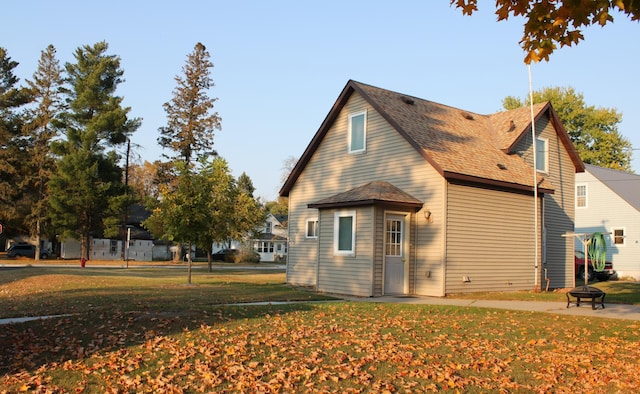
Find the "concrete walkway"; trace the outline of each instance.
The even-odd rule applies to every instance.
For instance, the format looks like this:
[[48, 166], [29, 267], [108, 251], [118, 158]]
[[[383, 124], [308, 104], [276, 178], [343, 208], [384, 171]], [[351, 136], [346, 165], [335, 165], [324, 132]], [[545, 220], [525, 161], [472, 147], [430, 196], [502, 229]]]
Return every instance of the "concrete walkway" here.
[[583, 300], [579, 308], [573, 303], [567, 309], [567, 302], [521, 301], [489, 300], [479, 300], [450, 298], [428, 297], [404, 297], [384, 296], [382, 297], [369, 298], [347, 297], [344, 299], [355, 302], [373, 302], [407, 304], [450, 305], [455, 306], [480, 307], [513, 310], [552, 313], [563, 315], [584, 316], [619, 319], [632, 320], [640, 321], [640, 306], [621, 304], [605, 303], [605, 307], [603, 310], [597, 302], [596, 305], [597, 309], [593, 310], [590, 300]]

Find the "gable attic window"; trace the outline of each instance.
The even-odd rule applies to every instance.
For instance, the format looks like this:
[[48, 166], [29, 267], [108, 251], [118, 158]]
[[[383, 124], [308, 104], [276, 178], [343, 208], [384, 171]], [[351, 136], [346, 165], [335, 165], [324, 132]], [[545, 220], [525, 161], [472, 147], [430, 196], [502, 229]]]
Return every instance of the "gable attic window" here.
[[348, 136], [349, 140], [348, 141], [349, 145], [348, 149], [349, 153], [360, 153], [366, 151], [366, 111], [362, 111], [349, 115]]
[[536, 170], [539, 172], [548, 173], [548, 139], [538, 138], [536, 140]]
[[347, 256], [355, 256], [355, 235], [356, 213], [355, 211], [341, 211], [334, 214], [334, 255]]

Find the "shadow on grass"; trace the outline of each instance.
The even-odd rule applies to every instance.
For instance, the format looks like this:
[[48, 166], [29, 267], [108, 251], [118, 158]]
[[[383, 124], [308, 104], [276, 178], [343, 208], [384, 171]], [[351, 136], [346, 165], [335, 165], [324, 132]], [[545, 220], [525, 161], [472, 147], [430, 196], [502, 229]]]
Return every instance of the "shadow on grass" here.
[[117, 269], [113, 268], [89, 269], [29, 267], [2, 271], [0, 283], [0, 318], [72, 314], [68, 316], [4, 325], [0, 327], [0, 374], [24, 370], [33, 371], [45, 364], [85, 358], [93, 354], [107, 352], [140, 344], [157, 336], [169, 335], [196, 329], [202, 325], [213, 325], [241, 319], [251, 319], [271, 314], [313, 309], [312, 305], [306, 303], [234, 306], [229, 304], [256, 302], [311, 301], [333, 298], [295, 289], [284, 284], [284, 276], [270, 271], [264, 276], [253, 270], [249, 272], [227, 271], [194, 273], [192, 285], [186, 285], [186, 274], [173, 269], [155, 268]]
[[70, 316], [37, 320], [23, 323], [3, 325], [0, 333], [0, 374], [9, 374], [24, 371], [33, 372], [44, 365], [84, 359], [94, 354], [102, 354], [142, 344], [156, 337], [177, 334], [186, 330], [193, 331], [203, 326], [212, 326], [240, 319], [253, 319], [271, 315], [313, 310], [314, 306], [309, 303], [296, 302], [288, 304], [250, 305], [219, 305], [204, 307], [197, 311], [192, 308], [168, 310], [127, 311], [115, 310], [87, 311]]
[[[84, 268], [68, 266], [69, 267], [45, 267], [23, 266], [10, 266], [0, 267], [0, 273], [7, 272], [11, 272], [10, 276], [4, 275], [0, 275], [0, 285], [19, 279], [23, 279], [29, 277], [54, 274], [63, 274], [85, 276], [91, 276], [157, 278], [184, 278], [185, 284], [187, 279], [187, 267], [182, 265], [155, 267], [134, 267], [126, 268], [118, 266], [108, 267], [90, 267]], [[200, 274], [240, 276], [240, 275], [273, 273], [284, 272], [284, 269], [281, 270], [276, 268], [253, 266], [248, 267], [231, 265], [226, 268], [213, 268], [210, 273], [206, 266], [198, 266], [192, 267], [192, 272]]]

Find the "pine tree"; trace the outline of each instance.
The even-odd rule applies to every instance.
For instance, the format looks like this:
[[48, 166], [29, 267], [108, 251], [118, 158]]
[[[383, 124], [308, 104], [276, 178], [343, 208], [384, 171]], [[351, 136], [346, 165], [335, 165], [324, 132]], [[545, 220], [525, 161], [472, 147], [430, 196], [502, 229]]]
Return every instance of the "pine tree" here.
[[[52, 144], [52, 149], [60, 158], [56, 173], [50, 181], [50, 204], [53, 223], [58, 226], [64, 238], [72, 237], [81, 240], [83, 258], [88, 259], [90, 237], [104, 234], [106, 222], [117, 223], [127, 201], [120, 196], [125, 194], [121, 168], [117, 165], [120, 158], [114, 148], [126, 143], [129, 137], [140, 125], [140, 119], [128, 119], [129, 108], [122, 108], [122, 98], [115, 95], [116, 88], [122, 81], [123, 71], [120, 67], [120, 58], [114, 55], [107, 55], [108, 43], [100, 42], [93, 45], [78, 48], [75, 53], [76, 63], [66, 63], [66, 70], [70, 87], [68, 101], [69, 109], [62, 114], [60, 124], [65, 131], [66, 139]], [[120, 200], [122, 204], [113, 204]]]
[[251, 179], [244, 171], [238, 178], [238, 187], [240, 191], [245, 193], [250, 196], [253, 197], [253, 193], [255, 192], [255, 188]]
[[158, 139], [158, 143], [164, 148], [174, 152], [173, 156], [168, 157], [184, 161], [188, 167], [202, 156], [216, 155], [213, 146], [214, 130], [220, 129], [221, 120], [217, 112], [211, 113], [216, 99], [208, 98], [207, 91], [214, 86], [209, 74], [213, 64], [210, 60], [210, 55], [203, 44], [197, 43], [192, 53], [188, 55], [186, 64], [183, 68], [184, 77], [176, 76], [177, 87], [173, 91], [173, 99], [163, 105], [167, 116], [167, 125], [158, 129], [161, 135]]
[[22, 107], [32, 100], [31, 99], [28, 89], [18, 86], [19, 78], [15, 75], [13, 70], [18, 66], [18, 62], [11, 60], [6, 50], [0, 46], [0, 220], [5, 226], [5, 231], [10, 228], [22, 227], [17, 218], [16, 201], [19, 195], [19, 190], [15, 182], [22, 177], [21, 164], [25, 157], [21, 135], [21, 130], [23, 119]]
[[55, 167], [55, 160], [50, 151], [50, 143], [58, 134], [52, 123], [64, 108], [62, 95], [64, 82], [60, 65], [56, 57], [56, 48], [51, 44], [41, 54], [37, 69], [33, 76], [33, 81], [27, 81], [36, 106], [27, 112], [28, 122], [24, 125], [23, 130], [28, 146], [28, 154], [24, 163], [28, 169], [25, 173], [22, 186], [26, 193], [23, 200], [25, 211], [26, 224], [30, 231], [30, 234], [36, 238], [36, 250], [35, 259], [38, 260], [40, 256], [40, 238], [44, 220], [47, 214], [48, 182], [52, 175]]

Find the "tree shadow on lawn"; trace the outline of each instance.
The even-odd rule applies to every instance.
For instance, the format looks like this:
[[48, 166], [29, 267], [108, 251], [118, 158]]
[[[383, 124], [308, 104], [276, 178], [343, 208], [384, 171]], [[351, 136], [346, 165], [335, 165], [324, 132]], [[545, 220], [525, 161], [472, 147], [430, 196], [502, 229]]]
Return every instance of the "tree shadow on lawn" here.
[[[7, 272], [11, 272], [11, 275], [0, 275], [0, 285], [8, 283], [17, 279], [24, 279], [30, 277], [55, 274], [63, 274], [83, 276], [110, 277], [155, 278], [175, 278], [184, 279], [185, 285], [187, 281], [187, 266], [177, 265], [177, 266], [157, 267], [137, 267], [125, 268], [116, 266], [112, 267], [89, 267], [85, 268], [75, 267], [57, 267], [53, 268], [28, 266], [0, 267], [0, 273]], [[273, 274], [285, 271], [283, 270], [269, 268], [251, 267], [247, 268], [240, 266], [234, 266], [232, 269], [214, 268], [210, 273], [206, 267], [199, 266], [193, 268], [194, 274], [201, 275], [217, 275], [238, 276], [250, 274]]]
[[211, 326], [236, 320], [261, 318], [270, 315], [312, 310], [315, 306], [305, 301], [283, 304], [253, 305], [212, 305], [197, 311], [188, 309], [178, 310], [121, 311], [115, 310], [87, 311], [73, 315], [4, 325], [0, 331], [0, 375], [25, 371], [33, 372], [44, 365], [87, 358], [94, 354], [102, 354], [133, 346], [140, 345], [156, 337], [177, 334], [187, 330], [192, 331], [204, 326]]

